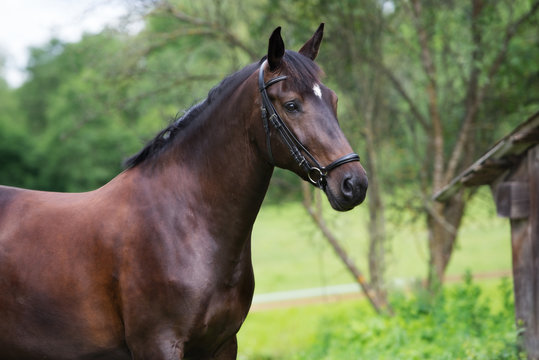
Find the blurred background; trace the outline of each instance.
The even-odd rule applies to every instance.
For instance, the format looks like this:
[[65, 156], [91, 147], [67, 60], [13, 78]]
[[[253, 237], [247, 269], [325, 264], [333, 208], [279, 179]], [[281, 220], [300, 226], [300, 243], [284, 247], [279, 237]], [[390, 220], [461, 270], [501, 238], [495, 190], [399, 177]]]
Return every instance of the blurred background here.
[[340, 124], [369, 174], [367, 203], [348, 213], [333, 213], [319, 192], [303, 185], [295, 175], [277, 169], [254, 230], [252, 250], [257, 286], [252, 311], [239, 334], [239, 359], [518, 359], [524, 357], [518, 345], [512, 298], [510, 233], [508, 221], [498, 218], [488, 188], [459, 189], [446, 203], [433, 202], [432, 197], [493, 144], [539, 110], [539, 1], [522, 0], [467, 1], [373, 0], [267, 0], [127, 1], [8, 0], [0, 3], [0, 184], [52, 191], [88, 191], [101, 186], [122, 171], [122, 160], [135, 152], [179, 114], [206, 97], [207, 92], [225, 76], [264, 56], [271, 31], [280, 25], [287, 49], [297, 50], [323, 21], [326, 25], [318, 62], [326, 74], [324, 82], [339, 95]]

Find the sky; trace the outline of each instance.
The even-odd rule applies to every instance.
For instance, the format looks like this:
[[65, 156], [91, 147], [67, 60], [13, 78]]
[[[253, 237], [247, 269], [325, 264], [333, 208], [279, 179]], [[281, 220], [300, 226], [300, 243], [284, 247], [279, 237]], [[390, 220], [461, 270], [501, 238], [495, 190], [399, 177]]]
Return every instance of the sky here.
[[123, 1], [105, 0], [0, 0], [0, 56], [5, 62], [1, 75], [5, 78], [10, 86], [17, 87], [25, 80], [25, 74], [24, 69], [27, 62], [29, 53], [28, 48], [46, 44], [53, 36], [68, 42], [77, 42], [85, 32], [96, 33], [108, 25], [117, 25], [122, 17], [127, 14], [127, 7]]

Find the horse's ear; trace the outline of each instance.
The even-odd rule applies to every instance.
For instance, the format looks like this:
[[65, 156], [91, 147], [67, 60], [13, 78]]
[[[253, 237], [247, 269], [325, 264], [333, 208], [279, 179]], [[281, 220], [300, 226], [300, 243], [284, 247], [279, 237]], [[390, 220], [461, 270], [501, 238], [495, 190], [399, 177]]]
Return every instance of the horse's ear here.
[[281, 64], [282, 58], [285, 52], [285, 48], [284, 43], [281, 36], [281, 27], [277, 27], [273, 32], [269, 39], [268, 52], [267, 57], [270, 69], [272, 71], [276, 70]]
[[309, 58], [314, 61], [318, 54], [321, 41], [323, 37], [324, 23], [322, 22], [314, 34], [303, 46], [299, 51], [299, 53]]

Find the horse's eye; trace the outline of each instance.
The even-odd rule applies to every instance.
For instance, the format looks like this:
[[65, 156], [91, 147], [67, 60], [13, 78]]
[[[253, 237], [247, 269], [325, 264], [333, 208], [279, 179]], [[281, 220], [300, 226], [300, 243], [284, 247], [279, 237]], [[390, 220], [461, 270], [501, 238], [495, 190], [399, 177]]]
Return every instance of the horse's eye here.
[[286, 110], [286, 111], [291, 112], [295, 112], [299, 110], [299, 106], [298, 105], [295, 101], [291, 101], [286, 103], [285, 102], [284, 106]]

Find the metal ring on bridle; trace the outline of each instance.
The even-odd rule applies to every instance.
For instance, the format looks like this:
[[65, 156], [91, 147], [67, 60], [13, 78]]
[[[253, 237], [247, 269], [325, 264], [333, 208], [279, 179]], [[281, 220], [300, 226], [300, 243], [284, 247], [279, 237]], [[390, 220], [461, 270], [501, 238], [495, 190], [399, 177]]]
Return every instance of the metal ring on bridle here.
[[326, 178], [327, 173], [321, 169], [317, 167], [311, 167], [308, 171], [307, 176], [308, 174], [308, 178], [312, 184], [316, 185], [320, 185], [320, 181]]

